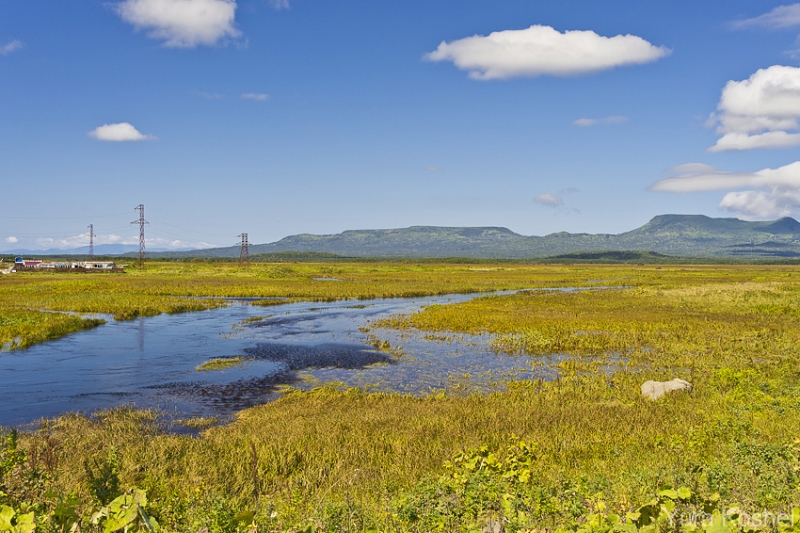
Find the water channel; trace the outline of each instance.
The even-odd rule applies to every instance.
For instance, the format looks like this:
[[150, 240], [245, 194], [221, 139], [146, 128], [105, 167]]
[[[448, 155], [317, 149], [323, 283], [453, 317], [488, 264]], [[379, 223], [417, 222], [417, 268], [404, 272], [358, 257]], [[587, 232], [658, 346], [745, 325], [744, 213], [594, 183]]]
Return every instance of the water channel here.
[[[489, 336], [441, 335], [373, 329], [367, 332], [360, 330], [370, 321], [395, 314], [414, 312], [428, 305], [462, 302], [482, 295], [472, 294], [429, 297], [339, 301], [328, 303], [302, 302], [263, 307], [244, 300], [234, 300], [226, 307], [205, 311], [116, 321], [26, 349], [0, 353], [0, 426], [23, 426], [41, 418], [77, 411], [88, 413], [124, 404], [159, 410], [169, 419], [216, 416], [226, 418], [239, 410], [277, 398], [281, 384], [307, 388], [324, 383], [336, 382], [376, 390], [421, 394], [444, 389], [467, 392], [493, 390], [512, 378], [532, 378], [531, 358], [494, 353]], [[214, 371], [197, 371], [197, 366], [212, 358], [242, 356], [248, 359], [242, 365]], [[383, 353], [369, 344], [377, 337], [402, 350], [398, 353]]]

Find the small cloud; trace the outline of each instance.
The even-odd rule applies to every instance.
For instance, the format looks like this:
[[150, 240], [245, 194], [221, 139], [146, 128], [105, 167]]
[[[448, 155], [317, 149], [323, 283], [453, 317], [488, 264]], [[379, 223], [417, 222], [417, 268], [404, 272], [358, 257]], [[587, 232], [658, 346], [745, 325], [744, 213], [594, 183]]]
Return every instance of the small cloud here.
[[288, 0], [269, 0], [270, 5], [276, 10], [289, 9], [290, 5]]
[[707, 151], [716, 152], [732, 150], [746, 150], [760, 148], [779, 148], [800, 145], [800, 133], [795, 132], [800, 129], [800, 68], [777, 65], [756, 71], [748, 80], [728, 82], [723, 89], [716, 113], [711, 114], [708, 124], [713, 125], [717, 124], [717, 133], [722, 135], [714, 146], [710, 147]]
[[6, 56], [16, 51], [21, 49], [25, 46], [23, 42], [19, 40], [15, 39], [4, 45], [0, 46], [0, 55]]
[[549, 207], [558, 207], [564, 204], [563, 199], [560, 195], [556, 194], [541, 194], [536, 196], [533, 201], [541, 205]]
[[209, 92], [198, 92], [198, 95], [206, 99], [223, 99], [224, 95], [219, 93]]
[[236, 38], [242, 34], [233, 25], [237, 5], [235, 0], [124, 0], [115, 5], [114, 9], [121, 18], [138, 29], [146, 29], [148, 37], [165, 41], [163, 46], [170, 47], [193, 48], [199, 45], [213, 45], [226, 38]]
[[469, 77], [476, 80], [507, 79], [516, 77], [557, 76], [572, 76], [592, 73], [623, 66], [650, 63], [670, 54], [671, 50], [662, 46], [655, 46], [643, 39], [633, 35], [601, 36], [592, 31], [567, 31], [562, 33], [549, 26], [534, 25], [526, 29], [498, 31], [485, 36], [477, 35], [450, 42], [441, 42], [436, 50], [425, 55], [425, 59], [431, 61], [452, 61], [456, 67], [469, 73]]
[[426, 172], [440, 172], [444, 171], [444, 168], [433, 166], [429, 166], [422, 169]]
[[731, 27], [735, 29], [762, 28], [780, 29], [789, 28], [800, 26], [800, 3], [797, 3], [789, 5], [779, 6], [766, 13], [753, 18], [731, 22]]
[[577, 188], [571, 186], [566, 188], [559, 191], [559, 194], [574, 194], [579, 192], [581, 191]]
[[98, 127], [88, 133], [89, 136], [101, 141], [119, 142], [132, 141], [138, 141], [156, 139], [151, 135], [145, 135], [141, 133], [133, 126], [129, 123], [125, 122], [123, 123], [107, 124]]
[[10, 236], [5, 239], [6, 244], [7, 243], [10, 244], [14, 244], [19, 242], [17, 237], [13, 236]]
[[629, 119], [624, 116], [611, 116], [599, 119], [589, 118], [581, 118], [574, 121], [573, 122], [574, 125], [586, 127], [593, 126], [599, 124], [611, 124], [627, 122]]
[[239, 96], [243, 99], [247, 99], [259, 101], [263, 101], [268, 99], [269, 95], [265, 93], [243, 93]]

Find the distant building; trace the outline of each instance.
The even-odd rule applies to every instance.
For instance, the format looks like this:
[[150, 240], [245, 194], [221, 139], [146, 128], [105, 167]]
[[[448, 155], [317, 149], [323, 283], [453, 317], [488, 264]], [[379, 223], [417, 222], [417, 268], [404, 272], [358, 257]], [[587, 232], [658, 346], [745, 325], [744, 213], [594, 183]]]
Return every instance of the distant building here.
[[35, 270], [83, 272], [123, 272], [124, 265], [117, 266], [113, 261], [83, 261], [55, 262], [35, 260], [27, 260], [21, 257], [16, 257], [14, 264], [14, 271], [35, 271]]
[[110, 261], [85, 261], [81, 262], [77, 262], [71, 263], [71, 268], [84, 268], [88, 270], [106, 270], [110, 271], [115, 269], [116, 267], [115, 263]]
[[28, 267], [33, 267], [38, 265], [42, 263], [42, 261], [36, 260], [26, 260], [21, 257], [16, 257], [15, 260], [15, 265], [19, 266]]

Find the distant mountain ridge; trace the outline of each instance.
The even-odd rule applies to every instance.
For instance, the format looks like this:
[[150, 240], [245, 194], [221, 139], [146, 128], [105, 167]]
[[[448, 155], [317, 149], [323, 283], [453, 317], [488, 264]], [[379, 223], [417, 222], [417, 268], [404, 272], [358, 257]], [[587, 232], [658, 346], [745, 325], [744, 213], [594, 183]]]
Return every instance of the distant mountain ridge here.
[[[574, 253], [612, 251], [645, 251], [671, 255], [701, 257], [800, 257], [800, 221], [787, 217], [772, 221], [749, 222], [734, 218], [713, 218], [702, 215], [659, 215], [638, 229], [619, 234], [554, 233], [544, 236], [525, 236], [502, 227], [453, 227], [415, 226], [399, 229], [351, 230], [329, 235], [300, 234], [286, 237], [276, 242], [250, 246], [250, 255], [290, 252], [326, 253], [349, 257], [426, 257], [433, 258], [456, 257], [490, 259], [517, 259], [540, 258]], [[152, 256], [194, 257], [239, 257], [240, 248], [235, 246], [183, 252], [166, 252]]]
[[[483, 259], [531, 259], [601, 252], [650, 252], [672, 256], [699, 257], [743, 257], [800, 258], [800, 222], [788, 216], [777, 220], [749, 222], [734, 218], [713, 218], [702, 215], [669, 215], [658, 215], [639, 228], [619, 234], [555, 233], [543, 236], [525, 236], [502, 227], [453, 227], [415, 226], [397, 229], [351, 230], [329, 235], [299, 234], [286, 237], [273, 243], [250, 245], [250, 255], [296, 253], [311, 258], [318, 253], [320, 261], [326, 256], [393, 258], [444, 258], [453, 257]], [[240, 246], [186, 251], [159, 251], [148, 248], [148, 257], [239, 258]], [[5, 255], [43, 256], [88, 254], [88, 246], [71, 250], [52, 250], [38, 251], [22, 250], [1, 252]], [[127, 245], [97, 245], [95, 255], [135, 256], [139, 247]]]

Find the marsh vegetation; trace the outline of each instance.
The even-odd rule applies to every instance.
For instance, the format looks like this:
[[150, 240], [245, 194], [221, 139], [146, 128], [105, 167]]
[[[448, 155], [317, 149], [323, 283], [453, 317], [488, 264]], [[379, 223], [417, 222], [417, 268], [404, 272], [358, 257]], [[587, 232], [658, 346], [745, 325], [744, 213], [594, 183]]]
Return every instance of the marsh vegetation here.
[[[571, 292], [536, 290], [439, 306], [372, 324], [439, 338], [461, 333], [487, 334], [496, 351], [539, 356], [557, 366], [559, 380], [511, 381], [501, 393], [462, 395], [444, 391], [422, 397], [329, 386], [307, 391], [287, 388], [278, 401], [241, 411], [233, 423], [211, 427], [197, 436], [168, 434], [158, 413], [120, 408], [88, 415], [72, 414], [41, 422], [38, 431], [5, 433], [0, 455], [0, 501], [21, 516], [32, 511], [41, 531], [61, 531], [66, 508], [90, 530], [89, 514], [135, 487], [147, 492], [146, 514], [167, 531], [242, 531], [255, 528], [265, 531], [678, 531], [791, 530], [791, 523], [734, 521], [729, 518], [766, 512], [790, 517], [800, 497], [800, 273], [796, 267], [689, 267], [470, 265], [257, 265], [244, 273], [228, 265], [170, 265], [115, 278], [77, 280], [54, 275], [0, 280], [0, 299], [5, 309], [116, 312], [172, 309], [165, 302], [223, 306], [220, 300], [192, 300], [175, 296], [279, 296], [302, 299], [328, 299], [530, 288], [579, 287], [590, 289]], [[695, 390], [652, 401], [640, 397], [642, 381], [677, 378], [692, 381]], [[692, 526], [686, 518], [707, 512], [714, 520]], [[316, 282], [313, 277], [336, 277], [337, 283]]]
[[244, 357], [236, 356], [231, 356], [227, 357], [220, 357], [211, 359], [204, 362], [196, 367], [196, 371], [216, 371], [239, 366], [242, 366], [250, 360]]

